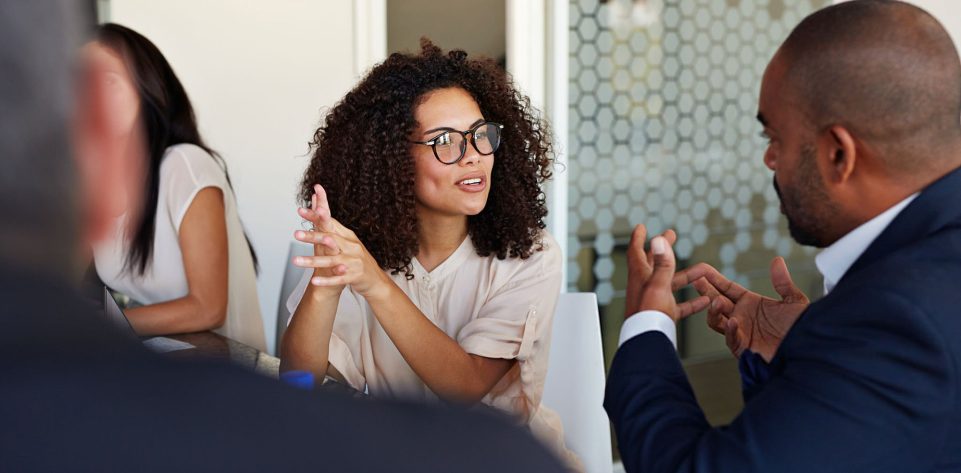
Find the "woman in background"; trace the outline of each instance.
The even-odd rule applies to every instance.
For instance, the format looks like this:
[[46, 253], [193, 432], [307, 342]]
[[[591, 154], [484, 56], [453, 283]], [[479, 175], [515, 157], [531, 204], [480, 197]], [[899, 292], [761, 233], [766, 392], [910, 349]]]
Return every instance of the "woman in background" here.
[[319, 380], [329, 375], [375, 397], [482, 403], [512, 414], [573, 467], [579, 468], [577, 459], [564, 446], [559, 417], [541, 404], [554, 311], [561, 284], [561, 251], [552, 237], [543, 230], [547, 210], [541, 184], [550, 177], [553, 162], [548, 132], [524, 97], [515, 90], [505, 72], [492, 61], [469, 58], [462, 50], [445, 53], [426, 41], [420, 55], [395, 54], [373, 69], [329, 114], [314, 138], [314, 155], [303, 180], [301, 216], [312, 224], [311, 230], [295, 232], [298, 240], [314, 244], [315, 256], [297, 258], [294, 263], [309, 269], [287, 303], [293, 315], [282, 345], [282, 370], [311, 370]]
[[113, 23], [99, 26], [95, 40], [84, 47], [84, 65], [95, 80], [101, 80], [108, 95], [111, 132], [120, 145], [127, 149], [131, 166], [135, 166], [144, 180], [129, 186], [138, 196], [130, 198], [117, 222], [114, 237], [94, 249], [95, 270], [107, 286], [144, 305], [126, 310], [126, 314], [136, 333], [147, 336], [212, 330], [264, 351], [265, 341], [256, 288], [256, 255], [247, 240], [238, 215], [236, 201], [223, 161], [201, 139], [189, 98], [170, 65], [152, 41], [130, 29]]

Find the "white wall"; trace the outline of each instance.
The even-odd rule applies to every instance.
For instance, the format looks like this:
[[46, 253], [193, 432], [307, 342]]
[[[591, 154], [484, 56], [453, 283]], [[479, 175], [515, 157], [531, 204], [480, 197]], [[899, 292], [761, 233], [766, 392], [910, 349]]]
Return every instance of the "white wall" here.
[[945, 27], [953, 38], [956, 45], [961, 49], [961, 3], [957, 0], [907, 0], [911, 3], [925, 9], [939, 20]]
[[[903, 0], [918, 6], [926, 10], [933, 15], [942, 23], [954, 40], [955, 44], [961, 49], [961, 3], [957, 0]], [[846, 0], [835, 0], [834, 3], [840, 3]]]
[[262, 263], [257, 285], [269, 348], [273, 350], [277, 305], [289, 241], [301, 222], [295, 211], [297, 186], [308, 161], [306, 145], [321, 117], [322, 108], [334, 105], [355, 82], [353, 2], [341, 0], [282, 0], [260, 1], [212, 0], [109, 0], [109, 19], [133, 28], [152, 40], [163, 52], [186, 87], [196, 110], [204, 138], [226, 159], [238, 198], [241, 216]]

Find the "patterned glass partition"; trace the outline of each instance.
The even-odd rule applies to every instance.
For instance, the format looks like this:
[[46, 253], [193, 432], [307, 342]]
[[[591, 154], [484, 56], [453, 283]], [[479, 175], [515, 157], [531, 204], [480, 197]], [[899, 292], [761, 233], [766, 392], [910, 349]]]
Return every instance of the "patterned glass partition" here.
[[[830, 2], [826, 0], [571, 0], [569, 21], [570, 55], [569, 199], [569, 289], [598, 293], [608, 361], [614, 350], [623, 314], [627, 267], [624, 254], [634, 223], [645, 223], [655, 233], [673, 227], [680, 236], [675, 248], [682, 265], [704, 260], [751, 289], [773, 295], [768, 278], [769, 261], [778, 254], [786, 257], [796, 281], [811, 296], [819, 294], [821, 281], [813, 265], [813, 250], [797, 246], [789, 236], [772, 183], [772, 174], [762, 163], [764, 144], [756, 118], [758, 90], [765, 65], [792, 28], [806, 15]], [[702, 314], [681, 324], [679, 336], [681, 354], [692, 364], [699, 360], [722, 360], [732, 370], [722, 336], [710, 332]], [[713, 419], [724, 420], [732, 414], [721, 413]]]

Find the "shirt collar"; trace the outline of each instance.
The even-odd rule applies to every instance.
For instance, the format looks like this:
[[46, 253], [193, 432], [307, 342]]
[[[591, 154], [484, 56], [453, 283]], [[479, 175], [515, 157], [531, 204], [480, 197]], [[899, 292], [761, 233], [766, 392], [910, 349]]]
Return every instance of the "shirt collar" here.
[[415, 277], [428, 283], [432, 281], [438, 281], [454, 271], [460, 267], [461, 263], [471, 255], [476, 253], [471, 237], [468, 235], [455, 251], [446, 259], [431, 271], [426, 270], [415, 256], [411, 260], [411, 264], [413, 268]]
[[904, 208], [912, 202], [920, 193], [915, 193], [896, 204], [872, 219], [859, 226], [828, 247], [821, 251], [815, 258], [815, 263], [824, 280], [824, 291], [825, 295], [831, 291], [855, 262], [890, 224]]

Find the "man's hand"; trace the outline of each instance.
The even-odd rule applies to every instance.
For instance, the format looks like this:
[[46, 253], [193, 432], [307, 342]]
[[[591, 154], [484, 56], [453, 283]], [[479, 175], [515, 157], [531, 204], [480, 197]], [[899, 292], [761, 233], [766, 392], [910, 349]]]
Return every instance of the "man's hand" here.
[[678, 273], [674, 278], [675, 288], [693, 283], [697, 291], [711, 300], [708, 312], [708, 323], [711, 328], [724, 335], [728, 347], [737, 358], [747, 349], [761, 356], [765, 361], [770, 362], [783, 339], [800, 315], [809, 306], [809, 300], [793, 282], [783, 258], [778, 257], [771, 262], [771, 280], [775, 290], [781, 297], [780, 301], [752, 292], [726, 278], [709, 264], [701, 263]]
[[673, 295], [672, 284], [676, 264], [672, 246], [677, 236], [670, 230], [652, 239], [650, 252], [644, 252], [646, 229], [643, 225], [638, 225], [635, 229], [627, 252], [629, 271], [627, 289], [625, 318], [645, 310], [656, 310], [662, 312], [677, 321], [706, 308], [710, 302], [709, 297], [702, 296], [692, 301], [677, 304]]

